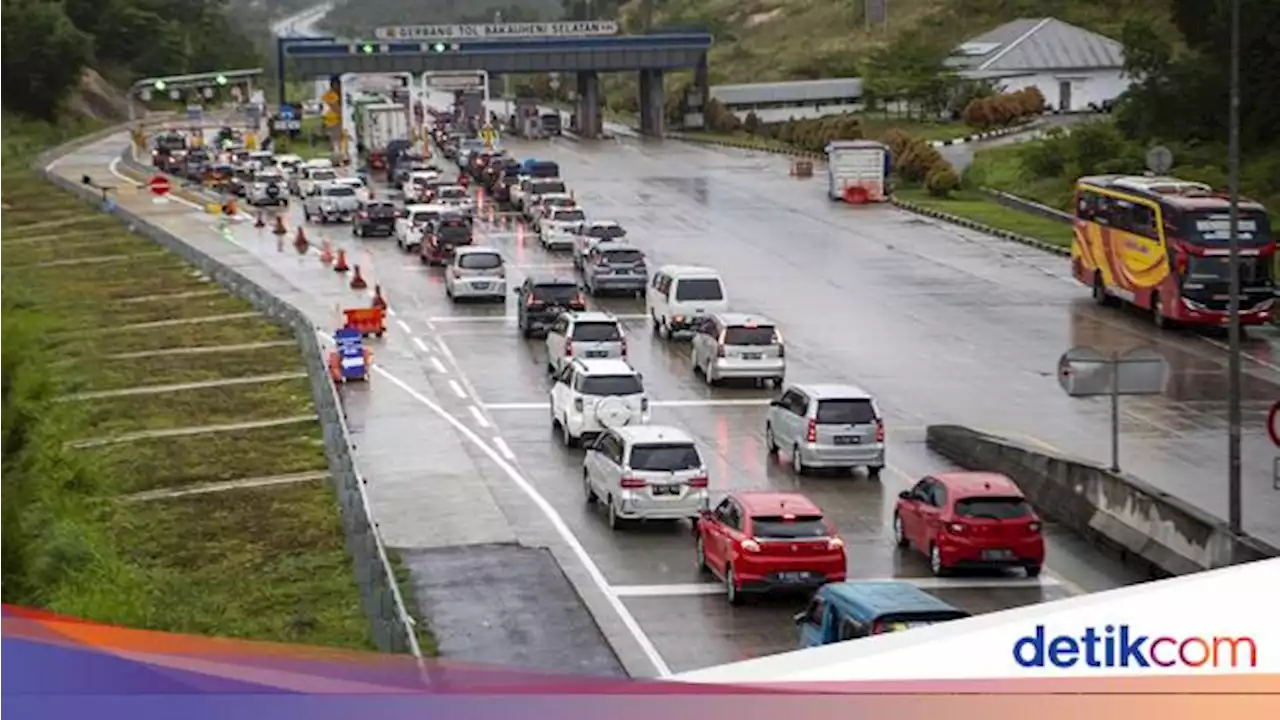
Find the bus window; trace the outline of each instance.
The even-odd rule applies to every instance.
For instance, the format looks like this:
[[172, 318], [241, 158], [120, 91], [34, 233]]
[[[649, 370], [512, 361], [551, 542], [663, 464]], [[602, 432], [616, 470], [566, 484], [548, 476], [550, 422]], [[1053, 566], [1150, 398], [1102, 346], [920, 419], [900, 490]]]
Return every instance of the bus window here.
[[1104, 198], [1094, 191], [1086, 189], [1082, 189], [1079, 193], [1077, 203], [1077, 217], [1082, 220], [1089, 221], [1097, 221], [1099, 215], [1104, 213]]

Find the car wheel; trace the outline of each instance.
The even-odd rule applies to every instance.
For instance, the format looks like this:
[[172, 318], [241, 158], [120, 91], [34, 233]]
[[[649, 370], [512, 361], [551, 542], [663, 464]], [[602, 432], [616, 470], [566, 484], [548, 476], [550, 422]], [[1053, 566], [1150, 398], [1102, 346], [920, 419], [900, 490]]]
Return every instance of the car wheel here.
[[695, 564], [698, 571], [705, 574], [709, 569], [706, 562], [704, 540], [700, 534], [696, 540], [695, 549]]
[[765, 436], [767, 452], [771, 455], [776, 455], [780, 449], [778, 445], [773, 431], [771, 425], [767, 423], [765, 430]]
[[893, 520], [893, 529], [895, 542], [898, 548], [908, 548], [909, 542], [906, 536], [901, 517], [896, 511]]
[[566, 416], [561, 422], [561, 432], [563, 445], [567, 448], [573, 448], [576, 444], [576, 440], [573, 436]]
[[660, 336], [660, 324], [657, 318], [651, 312], [651, 326], [654, 336]]
[[935, 544], [931, 544], [929, 550], [929, 562], [931, 573], [937, 577], [942, 577], [947, 573], [947, 569], [943, 564], [939, 547]]
[[615, 531], [621, 528], [622, 519], [618, 516], [616, 506], [611, 496], [608, 500], [607, 519], [609, 529]]
[[736, 575], [732, 566], [727, 566], [725, 574], [726, 598], [730, 605], [736, 606], [741, 604], [741, 597], [736, 585]]
[[1091, 291], [1092, 297], [1096, 304], [1103, 306], [1108, 306], [1113, 304], [1113, 299], [1106, 293], [1105, 285], [1100, 272], [1095, 272]]
[[598, 497], [590, 481], [589, 473], [584, 470], [583, 476], [584, 494], [587, 505], [593, 505], [597, 502]]
[[798, 445], [794, 445], [791, 451], [791, 463], [793, 471], [798, 475], [806, 475], [809, 469], [805, 465]]

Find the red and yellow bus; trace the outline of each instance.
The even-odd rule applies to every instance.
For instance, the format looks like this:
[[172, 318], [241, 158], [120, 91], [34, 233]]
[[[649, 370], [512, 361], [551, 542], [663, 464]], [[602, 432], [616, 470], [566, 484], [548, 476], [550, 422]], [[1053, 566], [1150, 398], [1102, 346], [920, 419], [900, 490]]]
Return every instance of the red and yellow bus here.
[[[1223, 326], [1229, 322], [1229, 200], [1205, 184], [1165, 177], [1107, 175], [1080, 178], [1076, 185], [1074, 235], [1071, 254], [1074, 277], [1092, 288], [1095, 301], [1105, 305], [1127, 302], [1149, 312], [1159, 327], [1180, 325]], [[1275, 296], [1272, 266], [1278, 244], [1271, 233], [1267, 213], [1260, 204], [1242, 199], [1239, 206], [1241, 288], [1240, 317], [1242, 325], [1258, 325], [1271, 321]]]

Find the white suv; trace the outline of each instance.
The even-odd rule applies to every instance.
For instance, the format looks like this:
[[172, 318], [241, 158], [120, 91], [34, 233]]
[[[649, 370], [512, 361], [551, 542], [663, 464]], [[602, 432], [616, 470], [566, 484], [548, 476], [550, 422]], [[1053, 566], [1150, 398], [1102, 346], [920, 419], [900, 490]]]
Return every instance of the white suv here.
[[645, 392], [641, 375], [622, 359], [574, 359], [555, 375], [555, 383], [550, 392], [552, 429], [559, 429], [565, 446], [574, 447], [584, 435], [595, 435], [607, 429], [647, 423], [649, 419], [649, 402]]
[[660, 426], [631, 426], [606, 430], [590, 445], [584, 461], [583, 476], [585, 496], [588, 503], [605, 504], [610, 529], [616, 530], [624, 520], [696, 520], [709, 505], [708, 476], [706, 464], [692, 437], [682, 429]]
[[625, 359], [628, 351], [626, 338], [620, 323], [614, 316], [601, 312], [572, 312], [562, 314], [548, 331], [545, 340], [548, 357], [547, 364], [549, 373], [559, 372], [571, 359]]

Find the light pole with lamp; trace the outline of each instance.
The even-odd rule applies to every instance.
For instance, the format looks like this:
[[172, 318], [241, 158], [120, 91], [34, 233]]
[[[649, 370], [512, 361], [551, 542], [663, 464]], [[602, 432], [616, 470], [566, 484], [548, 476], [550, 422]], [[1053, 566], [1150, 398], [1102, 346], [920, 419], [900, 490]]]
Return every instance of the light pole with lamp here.
[[1242, 388], [1241, 365], [1241, 337], [1240, 306], [1241, 282], [1239, 220], [1240, 113], [1240, 0], [1231, 0], [1230, 34], [1229, 163], [1228, 175], [1229, 211], [1229, 325], [1228, 452], [1229, 527], [1232, 533], [1243, 533], [1241, 470], [1241, 429], [1242, 421], [1241, 398]]

